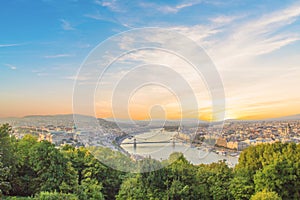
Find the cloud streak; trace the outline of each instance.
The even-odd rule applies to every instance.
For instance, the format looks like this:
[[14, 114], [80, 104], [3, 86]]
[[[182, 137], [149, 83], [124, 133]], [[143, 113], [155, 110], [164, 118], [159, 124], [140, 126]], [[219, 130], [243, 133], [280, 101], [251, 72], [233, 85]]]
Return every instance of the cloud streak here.
[[292, 32], [287, 28], [299, 19], [300, 13], [300, 4], [295, 4], [282, 10], [279, 10], [266, 14], [258, 18], [252, 19], [247, 19], [239, 20], [247, 17], [243, 16], [221, 16], [210, 19], [211, 23], [207, 25], [184, 26], [170, 27], [170, 29], [177, 31], [191, 38], [201, 46], [204, 47], [217, 65], [222, 68], [234, 68], [234, 66], [238, 67], [241, 62], [263, 55], [271, 53], [284, 47], [300, 40], [300, 32]]
[[172, 6], [170, 5], [161, 5], [153, 3], [140, 2], [140, 4], [139, 5], [144, 8], [153, 9], [154, 9], [160, 12], [167, 14], [174, 14], [185, 8], [187, 8], [198, 4], [202, 2], [201, 0], [193, 0], [191, 1], [185, 1], [181, 3]]
[[25, 44], [23, 43], [14, 43], [10, 44], [0, 44], [0, 48], [3, 47], [10, 47], [21, 46]]
[[118, 12], [123, 12], [123, 8], [122, 10], [117, 1], [118, 0], [105, 0], [99, 1], [101, 0], [95, 0], [94, 3], [103, 7], [106, 7], [113, 11]]
[[17, 68], [17, 67], [11, 64], [5, 64], [3, 65], [11, 69], [12, 70], [16, 70]]
[[75, 29], [71, 24], [71, 23], [63, 19], [59, 20], [61, 21], [61, 26], [63, 29], [64, 30], [70, 31], [71, 30], [75, 30]]
[[43, 57], [49, 59], [54, 58], [60, 58], [71, 57], [74, 55], [68, 54], [58, 54], [54, 55], [47, 55]]

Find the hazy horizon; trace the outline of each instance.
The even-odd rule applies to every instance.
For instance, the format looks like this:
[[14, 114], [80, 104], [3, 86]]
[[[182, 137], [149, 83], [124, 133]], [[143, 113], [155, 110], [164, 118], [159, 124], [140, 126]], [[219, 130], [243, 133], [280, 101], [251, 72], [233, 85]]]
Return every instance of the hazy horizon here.
[[[148, 121], [152, 120], [157, 121], [162, 121], [164, 120], [169, 121], [188, 120], [197, 120], [207, 122], [209, 122], [209, 120], [202, 119], [196, 118], [183, 118], [165, 119], [158, 118], [152, 119], [139, 119], [133, 120], [135, 119], [109, 118], [105, 118], [97, 117], [97, 119], [112, 120], [131, 121], [129, 120], [140, 121]], [[57, 113], [55, 114], [37, 114], [20, 116], [18, 117], [14, 116], [4, 117], [0, 117], [0, 119], [16, 118], [21, 119], [27, 117], [53, 117], [57, 116], [76, 115], [81, 115], [87, 117], [92, 117], [94, 118], [95, 116], [81, 114], [63, 113]], [[300, 120], [300, 114], [294, 114], [296, 115], [291, 115], [283, 116], [272, 118], [267, 118], [249, 119], [237, 119], [233, 118], [223, 119], [226, 120], [233, 120], [252, 121], [259, 121], [268, 120], [285, 118], [294, 117], [299, 117]], [[221, 121], [223, 121], [222, 119]]]

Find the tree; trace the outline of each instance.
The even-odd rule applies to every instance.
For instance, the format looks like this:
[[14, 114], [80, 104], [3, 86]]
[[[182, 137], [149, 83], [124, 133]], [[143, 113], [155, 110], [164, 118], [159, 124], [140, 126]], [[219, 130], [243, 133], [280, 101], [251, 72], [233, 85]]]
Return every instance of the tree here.
[[54, 145], [46, 141], [42, 141], [33, 147], [30, 152], [31, 156], [30, 157], [30, 164], [32, 165], [33, 169], [37, 174], [37, 178], [34, 180], [40, 184], [40, 188], [35, 192], [44, 191], [60, 191], [61, 188], [65, 190], [68, 188], [77, 188], [78, 183], [77, 180], [77, 176], [76, 172], [68, 161], [58, 149], [56, 149]]
[[267, 166], [262, 169], [263, 170], [258, 171], [254, 177], [255, 189], [257, 191], [261, 191], [265, 189], [276, 192], [284, 199], [299, 199], [300, 188], [297, 188], [297, 176], [295, 172], [295, 168], [294, 168], [287, 163], [287, 161], [278, 161], [273, 164]]
[[189, 186], [177, 180], [173, 180], [173, 181], [169, 190], [169, 195], [170, 199], [176, 200], [185, 199], [190, 199], [190, 190]]
[[272, 192], [270, 192], [266, 190], [262, 190], [264, 191], [258, 192], [252, 196], [250, 200], [282, 200], [280, 196], [275, 192], [270, 191]]
[[164, 171], [162, 168], [162, 164], [158, 161], [150, 158], [146, 158], [141, 161], [139, 161], [139, 168], [141, 175], [141, 180], [144, 186], [147, 187], [155, 189], [164, 189], [164, 181], [165, 174], [163, 173]]
[[37, 190], [38, 190], [39, 186], [38, 182], [34, 181], [32, 181], [37, 179], [37, 174], [34, 170], [33, 167], [29, 162], [30, 158], [33, 154], [30, 154], [32, 147], [34, 147], [37, 143], [38, 145], [37, 138], [31, 135], [26, 135], [21, 139], [19, 140], [15, 143], [16, 147], [16, 156], [17, 154], [16, 161], [17, 165], [15, 174], [11, 181], [12, 187], [11, 191], [10, 192], [11, 195], [26, 196], [30, 196], [34, 195]]
[[98, 183], [98, 181], [94, 179], [90, 180], [84, 180], [79, 187], [79, 189], [77, 192], [78, 196], [80, 200], [103, 200], [104, 198], [104, 197], [101, 191], [102, 191], [102, 185]]
[[12, 176], [15, 171], [15, 160], [14, 147], [13, 145], [14, 139], [10, 137], [11, 127], [7, 124], [3, 124], [5, 125], [0, 126], [0, 194], [5, 193], [3, 194], [8, 194], [10, 187], [11, 189], [10, 180], [13, 176]]
[[[78, 175], [78, 189], [76, 192], [79, 198], [84, 200], [85, 199], [103, 199], [104, 197], [103, 192], [102, 194], [103, 188], [102, 184], [106, 181], [104, 180], [111, 176], [105, 166], [100, 163], [86, 148], [81, 147], [77, 149], [71, 146], [66, 145], [62, 149], [62, 153], [68, 158], [69, 162], [71, 162], [74, 169]], [[107, 197], [112, 198], [117, 194], [117, 192], [107, 191], [108, 187], [113, 187], [113, 189], [118, 189], [118, 187], [114, 187], [114, 184], [110, 184], [106, 189], [107, 193]], [[114, 180], [116, 181], [120, 181], [118, 177], [115, 177]]]
[[246, 176], [250, 179], [248, 183], [254, 182], [255, 186], [255, 191], [259, 192], [265, 189], [271, 190], [276, 192], [284, 199], [300, 199], [300, 193], [300, 150], [299, 145], [292, 143], [276, 143], [272, 144], [263, 144], [255, 146], [250, 147], [243, 151], [240, 156], [238, 165], [234, 168], [237, 170], [244, 170], [244, 176]]
[[7, 193], [8, 192], [10, 188], [10, 184], [7, 180], [9, 173], [9, 169], [8, 167], [4, 167], [2, 162], [1, 160], [2, 156], [0, 154], [0, 198], [1, 200], [1, 196], [3, 192]]
[[217, 200], [228, 199], [232, 199], [231, 193], [229, 191], [230, 182], [233, 177], [232, 169], [228, 167], [224, 161], [217, 163], [215, 163], [210, 165], [212, 174], [208, 179], [208, 182], [210, 186], [210, 189], [209, 189], [213, 198], [213, 199]]
[[233, 178], [230, 183], [229, 190], [232, 196], [235, 200], [248, 200], [254, 194], [255, 188], [254, 184], [251, 178], [244, 170], [240, 169], [241, 170], [236, 170], [236, 171]]
[[166, 186], [166, 194], [165, 194], [167, 199], [171, 198], [175, 199], [179, 199], [185, 196], [184, 198], [187, 199], [191, 199], [192, 188], [191, 190], [191, 188], [196, 179], [194, 174], [196, 171], [193, 165], [189, 163], [183, 155], [182, 153], [172, 153], [169, 157], [168, 161], [169, 165], [163, 171], [167, 174], [164, 176], [167, 176], [167, 180], [164, 181]]
[[42, 192], [34, 199], [45, 200], [78, 200], [78, 197], [74, 194], [69, 194], [54, 192]]
[[141, 183], [141, 180], [139, 175], [135, 175], [134, 177], [130, 177], [124, 180], [122, 184], [118, 194], [116, 197], [117, 200], [123, 200], [128, 199], [135, 200], [146, 199], [146, 188], [143, 187]]
[[197, 172], [195, 173], [196, 177], [196, 183], [191, 186], [192, 190], [193, 188], [193, 193], [196, 195], [197, 199], [206, 199], [204, 200], [212, 199], [212, 197], [210, 191], [209, 192], [210, 184], [209, 179], [213, 174], [209, 168], [209, 166], [207, 165], [199, 165], [197, 168]]
[[10, 124], [2, 124], [4, 125], [0, 126], [0, 153], [3, 157], [2, 158], [3, 165], [6, 167], [10, 167], [14, 166], [15, 162], [14, 145], [14, 137], [11, 137], [10, 134], [12, 130], [11, 126], [8, 125]]

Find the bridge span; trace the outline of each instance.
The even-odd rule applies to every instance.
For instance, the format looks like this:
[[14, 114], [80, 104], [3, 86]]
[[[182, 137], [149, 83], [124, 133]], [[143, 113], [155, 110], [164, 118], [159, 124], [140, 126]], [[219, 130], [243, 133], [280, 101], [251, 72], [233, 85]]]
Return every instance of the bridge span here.
[[135, 137], [133, 141], [134, 142], [125, 142], [121, 144], [133, 144], [134, 149], [135, 149], [137, 148], [137, 144], [170, 144], [170, 142], [173, 146], [174, 148], [175, 146], [175, 144], [180, 142], [176, 142], [176, 141], [177, 140], [173, 139], [161, 141], [137, 141]]

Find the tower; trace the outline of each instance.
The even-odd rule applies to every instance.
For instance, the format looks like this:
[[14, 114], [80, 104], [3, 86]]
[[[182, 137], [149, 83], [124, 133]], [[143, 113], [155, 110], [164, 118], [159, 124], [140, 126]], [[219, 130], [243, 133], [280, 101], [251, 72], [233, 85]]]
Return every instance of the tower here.
[[136, 138], [134, 138], [134, 139], [133, 145], [134, 151], [135, 154], [136, 152], [137, 145]]
[[77, 128], [75, 124], [74, 125], [72, 129], [73, 137], [74, 140], [77, 140]]

